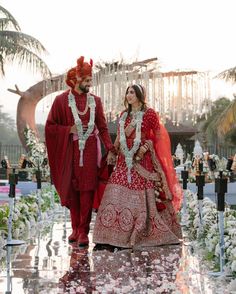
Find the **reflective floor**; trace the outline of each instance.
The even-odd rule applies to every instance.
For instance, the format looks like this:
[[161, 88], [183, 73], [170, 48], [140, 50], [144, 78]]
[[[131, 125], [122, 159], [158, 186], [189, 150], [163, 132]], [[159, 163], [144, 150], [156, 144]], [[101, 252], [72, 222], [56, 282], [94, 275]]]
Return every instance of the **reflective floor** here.
[[40, 224], [36, 231], [30, 234], [25, 244], [18, 246], [7, 246], [0, 249], [0, 293], [15, 294], [27, 293], [144, 293], [228, 293], [223, 282], [218, 283], [210, 278], [207, 271], [196, 256], [189, 244], [185, 241], [180, 245], [153, 247], [135, 251], [131, 250], [112, 250], [106, 249], [97, 251], [93, 250], [94, 245], [91, 241], [95, 214], [91, 227], [89, 248], [81, 248], [68, 244], [67, 239], [71, 231], [68, 215], [62, 213], [46, 225]]

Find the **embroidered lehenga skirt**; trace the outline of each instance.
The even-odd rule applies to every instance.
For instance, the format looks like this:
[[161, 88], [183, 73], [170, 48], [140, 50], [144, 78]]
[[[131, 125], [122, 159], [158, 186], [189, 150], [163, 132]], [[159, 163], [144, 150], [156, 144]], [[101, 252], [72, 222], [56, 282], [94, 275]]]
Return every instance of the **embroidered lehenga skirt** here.
[[[94, 230], [93, 239], [93, 243], [108, 244], [119, 247], [128, 248], [146, 246], [155, 246], [159, 245], [180, 243], [182, 237], [180, 224], [179, 224], [176, 213], [173, 207], [171, 200], [166, 198], [163, 202], [164, 208], [160, 211], [157, 206], [155, 190], [157, 181], [161, 182], [162, 192], [168, 194], [168, 189], [165, 182], [163, 172], [160, 165], [156, 161], [156, 170], [154, 169], [150, 152], [142, 161], [131, 169], [131, 184], [127, 179], [127, 168], [124, 160], [124, 156], [119, 156], [117, 166], [115, 170], [112, 174], [106, 187], [102, 201], [97, 214]], [[154, 178], [158, 173], [159, 179]], [[159, 173], [155, 172], [159, 168]]]

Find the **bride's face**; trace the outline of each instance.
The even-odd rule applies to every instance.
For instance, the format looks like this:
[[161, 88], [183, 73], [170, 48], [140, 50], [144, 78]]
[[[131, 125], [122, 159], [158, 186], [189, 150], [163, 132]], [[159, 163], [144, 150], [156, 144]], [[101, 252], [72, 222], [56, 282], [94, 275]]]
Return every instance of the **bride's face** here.
[[127, 102], [133, 107], [134, 106], [139, 106], [140, 103], [136, 95], [135, 90], [131, 87], [129, 87], [129, 88], [126, 95]]

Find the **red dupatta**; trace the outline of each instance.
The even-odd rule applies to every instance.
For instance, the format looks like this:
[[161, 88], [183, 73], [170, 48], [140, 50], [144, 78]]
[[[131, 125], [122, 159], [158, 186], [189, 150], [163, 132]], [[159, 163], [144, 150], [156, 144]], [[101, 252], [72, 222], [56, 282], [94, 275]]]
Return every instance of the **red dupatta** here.
[[147, 137], [148, 140], [152, 140], [155, 153], [157, 158], [161, 165], [163, 171], [165, 175], [169, 190], [172, 195], [172, 201], [175, 211], [179, 211], [180, 209], [183, 197], [183, 192], [179, 182], [177, 178], [175, 169], [174, 168], [171, 153], [171, 145], [169, 135], [165, 127], [160, 123], [158, 130], [151, 129]]

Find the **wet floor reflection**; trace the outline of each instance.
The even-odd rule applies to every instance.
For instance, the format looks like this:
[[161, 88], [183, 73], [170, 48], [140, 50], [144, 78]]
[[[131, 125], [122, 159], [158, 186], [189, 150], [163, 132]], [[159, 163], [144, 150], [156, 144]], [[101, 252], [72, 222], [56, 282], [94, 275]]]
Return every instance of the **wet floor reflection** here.
[[146, 248], [142, 250], [133, 251], [129, 250], [124, 250], [113, 253], [107, 251], [93, 253], [94, 270], [96, 281], [96, 288], [100, 293], [104, 289], [106, 289], [107, 293], [114, 291], [117, 293], [147, 293], [151, 291], [155, 291], [152, 293], [170, 293], [176, 288], [174, 284], [176, 277], [176, 273], [178, 269], [182, 251], [182, 246], [162, 246], [164, 247]]
[[[89, 248], [78, 248], [76, 245], [72, 246], [67, 243], [67, 237], [70, 233], [70, 222], [63, 220], [52, 223], [46, 230], [41, 227], [34, 236], [30, 238], [25, 245], [11, 247], [9, 246], [4, 249], [5, 256], [1, 259], [0, 278], [0, 293], [16, 294], [27, 293], [33, 294], [44, 293], [50, 294], [59, 293], [178, 293], [198, 293], [198, 284], [195, 282], [201, 274], [198, 269], [193, 271], [192, 264], [197, 261], [194, 257], [190, 257], [186, 246], [182, 245], [174, 245], [144, 248], [141, 250], [114, 250], [114, 248], [108, 248], [101, 250], [93, 250], [94, 244], [90, 243]], [[192, 282], [194, 291], [189, 291]], [[192, 279], [190, 275], [197, 278]]]
[[92, 293], [94, 289], [93, 288], [91, 276], [90, 260], [89, 255], [88, 249], [83, 249], [73, 248], [71, 254], [70, 261], [70, 265], [68, 270], [59, 280], [59, 288], [61, 293], [66, 293], [66, 292], [70, 293], [71, 291], [75, 293]]
[[175, 285], [176, 273], [178, 270], [182, 250], [182, 246], [169, 246], [167, 247], [145, 248], [141, 251], [121, 250], [116, 252], [112, 252], [108, 250], [94, 251], [90, 253], [87, 249], [73, 248], [71, 255], [69, 270], [60, 279], [60, 288], [64, 293], [72, 291], [74, 293], [146, 293], [151, 290], [154, 293], [172, 293], [172, 291], [177, 289]]

